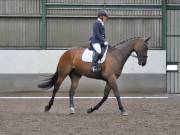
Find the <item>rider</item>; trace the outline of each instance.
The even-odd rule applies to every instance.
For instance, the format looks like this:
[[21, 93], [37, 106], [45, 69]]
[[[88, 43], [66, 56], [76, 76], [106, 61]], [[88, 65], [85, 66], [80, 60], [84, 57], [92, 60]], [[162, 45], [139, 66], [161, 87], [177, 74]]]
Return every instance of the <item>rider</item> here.
[[108, 44], [108, 42], [104, 39], [106, 39], [105, 34], [105, 28], [104, 24], [107, 20], [108, 19], [108, 15], [106, 11], [100, 11], [97, 16], [97, 20], [95, 22], [93, 26], [93, 34], [91, 38], [90, 36], [90, 41], [92, 46], [94, 50], [94, 52], [92, 64], [91, 71], [93, 72], [97, 72], [99, 70], [98, 67], [98, 63], [97, 63], [101, 56], [101, 51], [103, 46], [107, 46]]

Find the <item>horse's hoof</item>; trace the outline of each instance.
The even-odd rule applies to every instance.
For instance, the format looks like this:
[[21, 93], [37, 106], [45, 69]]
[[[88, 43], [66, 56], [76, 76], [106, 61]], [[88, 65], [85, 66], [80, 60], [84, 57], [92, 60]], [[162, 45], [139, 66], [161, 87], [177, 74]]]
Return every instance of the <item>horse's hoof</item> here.
[[93, 111], [92, 107], [91, 109], [90, 107], [87, 111], [87, 113], [92, 113]]
[[47, 112], [51, 109], [50, 108], [49, 106], [45, 106], [45, 110], [43, 111]]
[[121, 112], [121, 115], [124, 116], [128, 116], [128, 113], [124, 111], [125, 112]]
[[71, 107], [70, 110], [70, 114], [75, 114], [76, 113], [74, 107]]

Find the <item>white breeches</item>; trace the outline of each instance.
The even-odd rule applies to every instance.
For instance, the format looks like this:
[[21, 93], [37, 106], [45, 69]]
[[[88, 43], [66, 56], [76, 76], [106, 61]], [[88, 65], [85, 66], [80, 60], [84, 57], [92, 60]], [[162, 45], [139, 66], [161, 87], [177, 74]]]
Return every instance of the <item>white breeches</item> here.
[[96, 49], [96, 53], [97, 51], [100, 55], [101, 51], [101, 45], [98, 43], [94, 43], [96, 44], [92, 44], [92, 45], [94, 49], [95, 51]]

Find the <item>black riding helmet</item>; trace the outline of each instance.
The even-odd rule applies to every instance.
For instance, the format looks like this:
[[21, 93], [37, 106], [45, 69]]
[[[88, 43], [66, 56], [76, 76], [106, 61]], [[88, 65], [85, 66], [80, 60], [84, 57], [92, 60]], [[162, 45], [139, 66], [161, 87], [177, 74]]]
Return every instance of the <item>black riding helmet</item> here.
[[107, 11], [100, 11], [99, 10], [98, 15], [97, 17], [104, 16], [106, 16], [108, 18], [109, 17], [107, 13]]

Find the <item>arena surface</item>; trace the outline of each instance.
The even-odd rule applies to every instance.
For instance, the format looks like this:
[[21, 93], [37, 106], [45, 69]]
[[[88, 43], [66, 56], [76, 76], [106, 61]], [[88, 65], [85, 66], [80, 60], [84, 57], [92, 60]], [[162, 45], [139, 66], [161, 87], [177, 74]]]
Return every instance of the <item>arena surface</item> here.
[[[168, 96], [168, 99], [129, 99], [123, 98], [122, 101], [126, 109], [130, 116], [121, 116], [117, 108], [117, 104], [115, 99], [108, 99], [99, 110], [91, 114], [87, 114], [86, 111], [88, 108], [96, 104], [100, 99], [75, 99], [76, 110], [76, 114], [72, 115], [69, 115], [69, 103], [68, 99], [56, 99], [54, 105], [48, 114], [44, 112], [44, 106], [48, 103], [49, 99], [4, 99], [0, 98], [0, 135], [66, 135], [180, 135], [180, 95], [171, 95], [163, 94], [162, 96]], [[1, 94], [0, 96], [15, 96], [19, 95], [21, 96], [24, 94], [17, 94]], [[44, 94], [50, 96], [50, 93]], [[35, 95], [31, 93], [30, 96]]]

